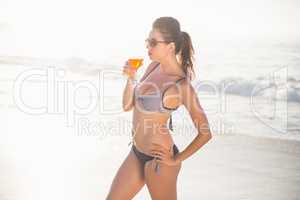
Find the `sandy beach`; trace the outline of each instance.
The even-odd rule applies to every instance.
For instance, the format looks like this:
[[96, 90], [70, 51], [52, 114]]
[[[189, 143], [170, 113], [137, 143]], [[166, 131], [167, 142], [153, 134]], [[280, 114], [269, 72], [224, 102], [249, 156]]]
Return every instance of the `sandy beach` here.
[[[129, 140], [128, 135], [124, 134], [103, 138], [96, 136], [81, 136], [74, 134], [73, 128], [66, 128], [60, 117], [46, 116], [33, 116], [8, 108], [2, 110], [1, 119], [5, 122], [1, 132], [0, 163], [0, 200], [67, 199], [80, 200], [87, 199], [94, 200], [104, 199], [115, 173], [130, 149], [127, 145]], [[183, 163], [178, 182], [178, 199], [184, 199], [196, 200], [200, 199], [257, 200], [295, 200], [299, 198], [300, 194], [299, 186], [300, 182], [300, 142], [296, 141], [239, 135], [235, 134], [221, 135], [216, 134], [211, 141], [198, 152]], [[136, 200], [151, 199], [145, 186], [142, 191], [136, 196]], [[180, 149], [184, 148], [184, 142], [178, 137], [174, 138]], [[13, 122], [24, 122], [19, 126]]]

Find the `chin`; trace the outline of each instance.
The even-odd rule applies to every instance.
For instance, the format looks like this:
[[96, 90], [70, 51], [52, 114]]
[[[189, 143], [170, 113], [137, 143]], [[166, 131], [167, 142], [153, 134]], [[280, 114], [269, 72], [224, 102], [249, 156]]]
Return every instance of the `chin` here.
[[155, 61], [155, 59], [150, 55], [149, 54], [149, 58], [151, 61]]
[[159, 62], [158, 59], [157, 59], [151, 55], [150, 54], [149, 58], [152, 62], [153, 61]]

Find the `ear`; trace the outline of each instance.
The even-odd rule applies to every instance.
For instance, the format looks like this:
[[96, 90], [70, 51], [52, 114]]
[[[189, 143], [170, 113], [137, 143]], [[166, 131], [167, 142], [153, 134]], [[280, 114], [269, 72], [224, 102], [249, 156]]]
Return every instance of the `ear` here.
[[175, 48], [176, 50], [175, 44], [176, 43], [172, 42], [168, 44], [169, 48], [170, 51], [175, 53]]

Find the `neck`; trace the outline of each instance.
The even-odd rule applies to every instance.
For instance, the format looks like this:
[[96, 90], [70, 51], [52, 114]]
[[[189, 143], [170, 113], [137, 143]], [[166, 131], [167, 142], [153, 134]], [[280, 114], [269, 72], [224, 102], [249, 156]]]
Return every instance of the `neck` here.
[[160, 62], [162, 69], [163, 73], [173, 75], [177, 75], [181, 76], [182, 74], [182, 70], [180, 65], [177, 60], [175, 55], [171, 57], [167, 57], [166, 59], [160, 61]]

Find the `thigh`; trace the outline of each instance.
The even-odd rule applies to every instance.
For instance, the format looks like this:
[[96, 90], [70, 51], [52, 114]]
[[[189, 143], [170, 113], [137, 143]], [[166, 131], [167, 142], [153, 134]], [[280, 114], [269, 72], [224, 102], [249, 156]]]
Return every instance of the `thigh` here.
[[132, 199], [139, 190], [144, 186], [145, 182], [144, 177], [143, 166], [137, 158], [134, 153], [132, 149], [131, 150], [127, 157], [122, 164], [119, 169], [113, 181], [108, 195], [106, 199], [109, 200], [118, 200], [122, 199], [123, 200]]
[[146, 185], [147, 185], [148, 189], [153, 200], [166, 200], [164, 199], [172, 200], [176, 200], [177, 198], [177, 179], [181, 166], [181, 164], [176, 166], [168, 166], [164, 164], [160, 164], [159, 171], [158, 175], [154, 170], [155, 162], [153, 159], [152, 161], [148, 161], [145, 165], [144, 169]]

